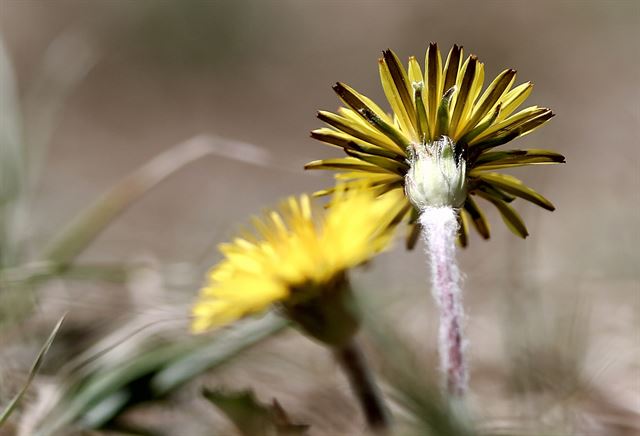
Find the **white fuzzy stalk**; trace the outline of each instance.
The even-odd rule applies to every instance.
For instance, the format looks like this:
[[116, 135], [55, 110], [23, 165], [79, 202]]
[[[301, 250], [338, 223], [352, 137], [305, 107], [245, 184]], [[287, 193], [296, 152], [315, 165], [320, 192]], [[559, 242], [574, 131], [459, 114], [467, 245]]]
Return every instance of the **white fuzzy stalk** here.
[[422, 210], [420, 217], [420, 222], [432, 273], [432, 292], [440, 311], [439, 338], [439, 347], [440, 363], [446, 384], [446, 388], [450, 395], [461, 398], [466, 393], [468, 381], [468, 372], [465, 357], [466, 342], [463, 331], [464, 315], [462, 302], [461, 277], [456, 258], [456, 247], [455, 243], [459, 227], [456, 212], [453, 207], [427, 207]]

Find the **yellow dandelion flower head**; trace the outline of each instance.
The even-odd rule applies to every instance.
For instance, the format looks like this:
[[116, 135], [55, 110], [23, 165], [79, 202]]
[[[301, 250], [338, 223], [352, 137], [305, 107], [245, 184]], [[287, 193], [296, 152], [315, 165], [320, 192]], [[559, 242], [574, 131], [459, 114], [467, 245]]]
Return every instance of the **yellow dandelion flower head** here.
[[[464, 60], [462, 47], [454, 45], [444, 62], [436, 44], [431, 43], [427, 50], [423, 70], [415, 57], [410, 57], [406, 70], [392, 50], [386, 50], [379, 62], [379, 70], [383, 89], [392, 111], [390, 115], [370, 99], [342, 83], [336, 83], [334, 90], [345, 105], [335, 113], [320, 111], [318, 117], [329, 126], [312, 131], [312, 137], [330, 145], [342, 148], [348, 157], [314, 161], [306, 165], [306, 169], [328, 169], [342, 171], [337, 177], [348, 184], [366, 180], [379, 196], [406, 190], [405, 181], [417, 157], [443, 153], [441, 149], [434, 151], [434, 145], [451, 148], [456, 164], [462, 164], [464, 180], [454, 179], [461, 190], [450, 193], [459, 208], [460, 244], [466, 245], [469, 222], [485, 239], [489, 238], [489, 224], [473, 197], [480, 197], [495, 205], [509, 228], [519, 236], [526, 237], [528, 233], [523, 221], [510, 204], [517, 197], [530, 201], [548, 210], [555, 209], [551, 202], [513, 176], [499, 173], [494, 170], [530, 165], [563, 163], [565, 157], [555, 152], [539, 149], [513, 150], [494, 150], [495, 148], [533, 131], [554, 116], [551, 110], [544, 107], [532, 106], [517, 110], [532, 92], [532, 84], [528, 82], [515, 86], [516, 71], [508, 69], [499, 74], [483, 91], [484, 66], [473, 54]], [[404, 214], [411, 224], [407, 245], [413, 246], [419, 233], [417, 226], [417, 211], [405, 196]], [[315, 194], [322, 195], [332, 191], [326, 190]]]
[[330, 206], [322, 216], [314, 217], [309, 196], [291, 197], [284, 201], [279, 209], [266, 212], [263, 217], [253, 219], [254, 234], [246, 233], [219, 247], [224, 256], [223, 260], [210, 270], [207, 283], [200, 292], [200, 296], [193, 308], [192, 330], [200, 332], [224, 325], [247, 315], [263, 311], [275, 303], [294, 304], [303, 302], [321, 292], [331, 292], [333, 284], [343, 276], [347, 270], [368, 260], [387, 246], [391, 239], [389, 211], [403, 206], [401, 195], [387, 197], [381, 201], [377, 199], [372, 190], [363, 186], [350, 189], [341, 184], [335, 191]]

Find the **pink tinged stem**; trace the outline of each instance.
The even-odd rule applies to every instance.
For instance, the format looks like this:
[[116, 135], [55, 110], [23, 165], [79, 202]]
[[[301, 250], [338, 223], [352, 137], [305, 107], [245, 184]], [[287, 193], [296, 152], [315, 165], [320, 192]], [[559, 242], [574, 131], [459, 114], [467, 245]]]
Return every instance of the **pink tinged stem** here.
[[456, 247], [455, 242], [458, 230], [457, 212], [451, 207], [427, 207], [421, 213], [420, 217], [426, 249], [431, 264], [432, 282], [432, 292], [440, 311], [439, 338], [439, 352], [441, 369], [443, 373], [448, 393], [452, 396], [463, 397], [467, 391], [468, 373], [465, 356], [466, 342], [463, 329], [464, 315], [462, 303], [461, 278], [456, 259]]

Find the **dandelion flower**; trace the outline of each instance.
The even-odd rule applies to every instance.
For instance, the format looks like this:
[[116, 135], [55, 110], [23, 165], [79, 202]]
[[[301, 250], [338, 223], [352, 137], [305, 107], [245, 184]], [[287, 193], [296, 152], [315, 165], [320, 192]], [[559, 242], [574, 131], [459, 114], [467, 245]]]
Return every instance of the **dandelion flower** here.
[[[328, 169], [342, 171], [336, 177], [347, 184], [367, 180], [377, 195], [383, 196], [390, 192], [406, 190], [404, 214], [411, 223], [407, 243], [411, 248], [417, 240], [420, 206], [449, 202], [456, 210], [459, 226], [458, 239], [462, 246], [467, 245], [470, 223], [485, 240], [490, 236], [489, 223], [474, 197], [484, 198], [497, 208], [507, 226], [517, 235], [524, 238], [529, 235], [524, 222], [510, 204], [517, 196], [549, 210], [555, 210], [551, 202], [514, 176], [499, 173], [494, 170], [530, 165], [563, 163], [565, 157], [552, 151], [537, 149], [493, 150], [497, 147], [530, 133], [553, 117], [551, 109], [533, 106], [517, 111], [533, 90], [530, 81], [514, 87], [516, 71], [508, 69], [499, 74], [483, 92], [484, 66], [473, 54], [463, 61], [463, 48], [454, 45], [443, 64], [437, 45], [432, 43], [427, 50], [424, 74], [416, 58], [411, 57], [406, 70], [393, 52], [387, 49], [379, 61], [379, 69], [383, 89], [392, 110], [391, 116], [374, 102], [343, 83], [336, 83], [334, 90], [345, 105], [335, 113], [320, 111], [318, 117], [330, 126], [312, 131], [312, 138], [343, 149], [348, 157], [315, 161], [307, 164], [306, 169]], [[316, 194], [329, 194], [331, 189]]]
[[331, 294], [344, 286], [348, 269], [364, 263], [386, 247], [390, 240], [390, 234], [381, 224], [388, 220], [388, 212], [398, 200], [390, 197], [378, 201], [369, 190], [347, 190], [343, 187], [337, 190], [331, 206], [322, 219], [314, 219], [309, 197], [303, 194], [300, 198], [289, 197], [277, 211], [269, 211], [261, 218], [253, 218], [253, 224], [258, 236], [247, 233], [219, 247], [225, 258], [209, 272], [208, 279], [193, 310], [194, 319], [192, 327], [196, 333], [222, 326], [245, 316], [264, 311], [271, 306], [293, 308], [326, 294]]
[[254, 218], [253, 222], [257, 235], [247, 234], [219, 247], [225, 258], [211, 270], [207, 282], [193, 308], [193, 332], [201, 332], [223, 326], [241, 318], [274, 307], [287, 317], [305, 333], [331, 348], [336, 358], [345, 370], [371, 427], [385, 427], [388, 423], [384, 406], [362, 356], [353, 339], [360, 323], [355, 311], [348, 279], [348, 270], [367, 261], [387, 247], [391, 238], [392, 219], [399, 214], [393, 209], [402, 203], [392, 196], [377, 200], [372, 190], [364, 188], [349, 190], [343, 185], [337, 187], [330, 207], [323, 217], [314, 217], [309, 197], [303, 194], [300, 198], [289, 197], [277, 211], [267, 212], [263, 218]]
[[[444, 64], [436, 44], [430, 44], [426, 54], [424, 75], [416, 58], [411, 57], [406, 70], [392, 51], [386, 50], [378, 63], [383, 90], [392, 109], [391, 116], [368, 98], [341, 82], [333, 87], [345, 106], [336, 113], [320, 111], [318, 117], [331, 127], [313, 130], [312, 137], [344, 150], [348, 157], [315, 161], [306, 165], [306, 169], [330, 169], [343, 171], [336, 177], [349, 186], [359, 184], [365, 179], [380, 200], [404, 192], [399, 200], [405, 204], [397, 206], [411, 224], [407, 244], [411, 249], [421, 232], [431, 267], [432, 292], [440, 312], [439, 353], [444, 385], [452, 398], [463, 398], [467, 390], [468, 376], [465, 354], [464, 317], [460, 276], [455, 254], [455, 239], [463, 246], [467, 245], [469, 222], [486, 240], [490, 236], [488, 222], [473, 197], [480, 197], [495, 205], [509, 229], [524, 239], [528, 234], [525, 224], [510, 204], [517, 196], [549, 210], [555, 210], [550, 201], [515, 177], [494, 170], [530, 165], [563, 163], [564, 156], [548, 150], [494, 150], [499, 146], [532, 132], [554, 116], [549, 108], [533, 106], [516, 111], [532, 91], [532, 83], [525, 83], [514, 87], [516, 71], [508, 69], [499, 74], [483, 92], [484, 67], [473, 54], [463, 61], [462, 47], [453, 46]], [[331, 188], [316, 194], [331, 193]]]

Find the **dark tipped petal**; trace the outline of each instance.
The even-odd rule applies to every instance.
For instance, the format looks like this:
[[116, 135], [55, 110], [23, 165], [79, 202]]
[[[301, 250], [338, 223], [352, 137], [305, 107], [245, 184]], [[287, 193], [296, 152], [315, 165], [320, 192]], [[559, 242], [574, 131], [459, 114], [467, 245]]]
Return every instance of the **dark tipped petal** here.
[[500, 122], [483, 133], [470, 142], [470, 148], [475, 150], [477, 154], [479, 150], [483, 151], [503, 144], [532, 131], [543, 124], [554, 116], [550, 109], [544, 108], [531, 107], [520, 112]]
[[476, 56], [471, 56], [468, 60], [456, 99], [454, 109], [451, 118], [450, 126], [457, 126], [461, 118], [466, 106], [472, 103], [469, 99], [472, 86], [475, 79], [478, 61]]
[[477, 167], [483, 164], [487, 164], [501, 161], [507, 159], [519, 158], [527, 155], [527, 150], [508, 150], [504, 151], [490, 151], [482, 153], [478, 158], [476, 162], [476, 167]]
[[[389, 227], [394, 227], [399, 224], [402, 220], [404, 220], [411, 211], [412, 208], [413, 210], [413, 206], [407, 201], [405, 205], [395, 214], [389, 223]], [[398, 188], [397, 184], [394, 184], [393, 189]]]
[[362, 153], [346, 147], [344, 149], [346, 154], [350, 156], [384, 169], [401, 176], [405, 175], [409, 168], [408, 164], [402, 160], [402, 162], [384, 157]]
[[359, 112], [365, 108], [370, 109], [361, 99], [357, 96], [345, 85], [343, 83], [337, 82], [332, 88], [344, 103], [350, 107], [357, 112]]
[[487, 150], [491, 149], [509, 142], [518, 137], [521, 136], [521, 132], [516, 129], [516, 130], [505, 132], [499, 135], [493, 135], [480, 142], [469, 146], [470, 152], [470, 160], [473, 161], [482, 153]]
[[386, 149], [374, 146], [366, 142], [350, 137], [350, 135], [327, 128], [313, 130], [310, 136], [314, 139], [343, 149], [346, 148], [373, 155], [380, 156], [404, 162], [404, 157]]
[[445, 70], [443, 89], [445, 92], [451, 88], [455, 85], [462, 57], [462, 46], [454, 45], [450, 51], [447, 58], [445, 65], [444, 72]]
[[502, 72], [489, 86], [479, 100], [475, 110], [471, 118], [466, 126], [466, 131], [473, 129], [487, 114], [499, 100], [514, 81], [516, 72], [511, 69], [509, 69]]
[[528, 231], [522, 219], [517, 212], [513, 208], [503, 201], [488, 195], [482, 192], [478, 192], [479, 195], [492, 203], [498, 210], [504, 222], [511, 231], [518, 236], [524, 239], [528, 236]]
[[407, 138], [395, 127], [386, 122], [375, 110], [370, 107], [360, 98], [342, 83], [337, 83], [333, 89], [345, 103], [363, 117], [368, 122], [379, 131], [385, 135], [395, 143], [403, 150], [410, 144]]
[[413, 250], [418, 240], [419, 236], [421, 232], [421, 227], [419, 223], [409, 224], [409, 231], [408, 231], [405, 243], [407, 250]]
[[542, 125], [555, 116], [555, 115], [552, 111], [547, 109], [544, 113], [541, 114], [536, 117], [525, 122], [520, 126], [521, 136], [525, 135], [525, 134], [529, 133]]
[[[349, 139], [350, 136], [362, 141], [362, 146], [371, 150], [382, 149], [377, 153], [372, 153], [391, 157], [398, 155], [402, 155], [394, 144], [387, 141], [389, 140], [381, 135], [376, 135], [347, 119], [335, 114], [329, 112], [321, 111], [318, 114], [318, 118], [338, 130], [334, 133], [329, 129], [318, 129], [311, 133], [313, 138], [320, 139], [313, 133], [326, 133], [335, 136], [340, 136]], [[329, 141], [326, 142], [334, 143]]]
[[395, 87], [408, 114], [413, 124], [415, 125], [415, 113], [410, 92], [410, 85], [406, 71], [393, 51], [389, 50], [385, 50], [383, 53], [384, 60], [387, 66]]
[[430, 43], [427, 51], [425, 63], [427, 95], [427, 103], [429, 122], [432, 126], [435, 123], [437, 110], [442, 93], [442, 67], [440, 54], [436, 43]]
[[418, 224], [419, 213], [416, 208], [412, 207], [410, 212], [409, 225], [409, 229], [406, 238], [406, 248], [411, 251], [415, 246], [417, 242], [419, 236], [421, 232], [421, 227], [419, 223]]
[[498, 104], [495, 108], [491, 116], [473, 129], [467, 132], [464, 136], [460, 138], [458, 142], [462, 144], [467, 145], [475, 138], [483, 132], [493, 124], [499, 115], [501, 110], [501, 104]]
[[558, 153], [552, 151], [540, 149], [531, 149], [527, 150], [488, 151], [481, 154], [472, 166], [472, 170], [482, 171], [505, 168], [538, 164], [552, 164], [565, 163], [565, 157]]
[[489, 239], [490, 235], [490, 227], [488, 222], [484, 214], [475, 201], [469, 195], [466, 200], [464, 205], [464, 209], [470, 216], [475, 228], [481, 236], [485, 239]]
[[367, 109], [362, 109], [361, 114], [367, 121], [404, 150], [410, 145], [409, 139], [404, 135], [394, 126], [385, 122], [382, 118], [378, 117], [375, 113]]
[[515, 177], [510, 175], [498, 173], [484, 173], [476, 176], [487, 183], [491, 184], [493, 187], [531, 202], [547, 210], [553, 211], [555, 208], [551, 202], [539, 193], [525, 185], [522, 181]]
[[506, 118], [512, 113], [527, 99], [531, 92], [533, 88], [533, 84], [530, 82], [526, 82], [516, 87], [510, 91], [501, 99], [503, 111], [499, 118], [500, 120]]
[[500, 189], [489, 183], [484, 181], [477, 177], [473, 175], [469, 177], [469, 188], [470, 192], [477, 193], [483, 192], [484, 193], [507, 203], [510, 203], [514, 201], [516, 197], [507, 193]]
[[458, 233], [458, 242], [461, 247], [466, 248], [468, 244], [469, 218], [464, 210], [459, 210], [458, 213], [459, 232]]
[[344, 158], [339, 158], [318, 160], [307, 163], [304, 167], [306, 169], [325, 169], [340, 170], [361, 171], [369, 173], [395, 174], [395, 173], [378, 166], [364, 162], [359, 159], [351, 157]]

